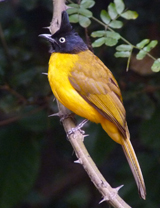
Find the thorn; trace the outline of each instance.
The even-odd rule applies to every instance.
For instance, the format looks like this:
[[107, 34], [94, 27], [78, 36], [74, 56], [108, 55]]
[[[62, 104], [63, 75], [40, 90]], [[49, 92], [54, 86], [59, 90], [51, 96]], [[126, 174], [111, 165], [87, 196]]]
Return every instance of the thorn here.
[[108, 201], [109, 199], [109, 198], [105, 196], [99, 203], [100, 204], [105, 201]]
[[45, 29], [50, 29], [50, 26], [45, 26], [47, 27], [42, 27]]
[[48, 73], [42, 72], [43, 75], [47, 75], [48, 77]]
[[115, 188], [114, 189], [118, 195], [118, 191], [125, 185], [121, 185]]
[[73, 8], [71, 7], [66, 5], [66, 10], [70, 8]]
[[84, 137], [84, 138], [90, 135], [88, 134], [82, 136]]
[[57, 116], [59, 117], [60, 116], [59, 113], [60, 112], [56, 113], [55, 113], [48, 116], [48, 117]]
[[74, 163], [81, 164], [82, 164], [82, 162], [80, 158], [78, 160], [74, 161]]

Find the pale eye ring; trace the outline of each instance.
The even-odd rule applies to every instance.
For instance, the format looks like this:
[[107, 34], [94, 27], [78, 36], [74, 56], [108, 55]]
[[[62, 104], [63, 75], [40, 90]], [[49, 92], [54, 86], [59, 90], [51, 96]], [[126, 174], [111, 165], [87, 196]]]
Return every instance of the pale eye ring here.
[[59, 42], [62, 43], [64, 43], [66, 41], [64, 37], [60, 37], [62, 38], [59, 38]]

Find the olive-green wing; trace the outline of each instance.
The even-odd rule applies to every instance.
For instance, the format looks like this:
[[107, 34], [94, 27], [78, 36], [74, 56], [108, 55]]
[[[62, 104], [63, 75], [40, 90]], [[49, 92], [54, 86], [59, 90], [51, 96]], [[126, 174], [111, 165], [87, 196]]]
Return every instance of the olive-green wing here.
[[126, 124], [126, 116], [124, 107], [122, 101], [121, 93], [117, 83], [111, 72], [109, 70], [96, 56], [89, 51], [81, 53], [79, 57], [79, 61], [75, 64], [73, 69], [70, 74], [69, 77], [70, 82], [77, 92], [93, 107], [102, 115], [107, 119], [115, 124], [122, 134], [126, 137], [126, 132], [125, 128]]

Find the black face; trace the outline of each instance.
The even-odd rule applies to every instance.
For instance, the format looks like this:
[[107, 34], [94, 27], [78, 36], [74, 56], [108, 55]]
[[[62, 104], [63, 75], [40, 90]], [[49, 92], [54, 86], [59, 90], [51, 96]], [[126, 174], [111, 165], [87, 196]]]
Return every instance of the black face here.
[[51, 43], [51, 47], [50, 51], [51, 53], [55, 52], [64, 53], [68, 53], [75, 54], [88, 49], [88, 48], [84, 42], [77, 33], [72, 30], [72, 26], [70, 24], [67, 13], [64, 11], [62, 14], [62, 21], [60, 29], [53, 35], [45, 34], [40, 35], [40, 36], [45, 38]]
[[78, 34], [73, 31], [66, 33], [59, 33], [57, 36], [56, 34], [51, 37], [52, 38], [54, 42], [51, 42], [51, 53], [55, 52], [66, 53], [73, 53], [73, 54], [77, 53], [81, 51], [87, 50], [87, 46], [86, 45], [83, 41]]

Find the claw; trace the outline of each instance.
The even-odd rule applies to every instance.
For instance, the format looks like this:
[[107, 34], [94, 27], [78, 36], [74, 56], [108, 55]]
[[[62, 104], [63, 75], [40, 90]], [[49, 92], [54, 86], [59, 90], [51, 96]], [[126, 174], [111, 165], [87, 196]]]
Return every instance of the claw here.
[[72, 134], [74, 134], [77, 130], [80, 131], [81, 135], [82, 133], [85, 137], [89, 135], [84, 135], [84, 133], [86, 132], [81, 129], [88, 121], [87, 119], [86, 119], [82, 121], [79, 125], [74, 128], [71, 128], [67, 133], [67, 137], [68, 137]]

